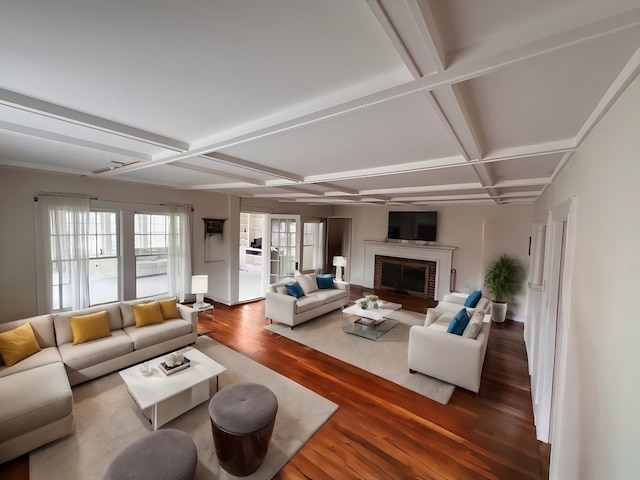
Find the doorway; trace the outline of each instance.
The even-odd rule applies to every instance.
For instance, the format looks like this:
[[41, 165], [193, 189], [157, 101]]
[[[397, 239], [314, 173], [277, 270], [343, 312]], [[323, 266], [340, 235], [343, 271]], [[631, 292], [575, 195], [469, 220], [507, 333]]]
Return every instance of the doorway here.
[[343, 269], [343, 279], [348, 282], [350, 277], [351, 253], [351, 238], [352, 218], [347, 218], [333, 217], [327, 219], [327, 249], [326, 262], [324, 268], [324, 272], [331, 272], [335, 273], [335, 268], [333, 265], [333, 258], [338, 255], [346, 258], [346, 264]]
[[240, 212], [239, 273], [239, 279], [238, 298], [239, 302], [246, 302], [259, 299], [264, 298], [266, 289], [266, 270], [268, 267], [265, 263], [265, 258], [263, 246], [265, 244], [266, 226], [266, 214], [258, 213]]

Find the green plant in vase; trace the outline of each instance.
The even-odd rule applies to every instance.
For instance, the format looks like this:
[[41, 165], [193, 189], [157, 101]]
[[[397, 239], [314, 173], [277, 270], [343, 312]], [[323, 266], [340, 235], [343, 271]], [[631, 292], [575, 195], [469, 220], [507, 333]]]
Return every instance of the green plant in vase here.
[[507, 301], [517, 294], [520, 290], [524, 274], [524, 270], [515, 259], [503, 254], [498, 259], [491, 263], [486, 271], [484, 279], [484, 284], [493, 301], [492, 308], [492, 320], [496, 322], [504, 322], [507, 310]]

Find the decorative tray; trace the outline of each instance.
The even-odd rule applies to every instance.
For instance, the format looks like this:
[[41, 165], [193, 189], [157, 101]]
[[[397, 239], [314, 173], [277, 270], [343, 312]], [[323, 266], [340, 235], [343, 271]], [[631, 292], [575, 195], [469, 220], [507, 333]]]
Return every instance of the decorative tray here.
[[167, 375], [170, 375], [183, 370], [190, 367], [190, 360], [185, 357], [183, 361], [180, 365], [168, 366], [165, 362], [161, 362], [159, 366], [161, 371]]

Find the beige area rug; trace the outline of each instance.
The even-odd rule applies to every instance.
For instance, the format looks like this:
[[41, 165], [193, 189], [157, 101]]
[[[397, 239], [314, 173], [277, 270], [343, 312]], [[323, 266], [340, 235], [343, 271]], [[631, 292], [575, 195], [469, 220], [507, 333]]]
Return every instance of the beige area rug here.
[[384, 378], [404, 387], [443, 404], [448, 403], [455, 389], [453, 385], [419, 373], [410, 374], [407, 363], [409, 330], [411, 325], [424, 325], [424, 314], [401, 310], [391, 313], [390, 318], [398, 320], [398, 324], [375, 341], [342, 332], [342, 311], [331, 312], [299, 325], [292, 330], [289, 326], [277, 323], [269, 324], [265, 328], [345, 362]]
[[[74, 434], [45, 446], [30, 454], [30, 480], [49, 480], [100, 479], [112, 459], [128, 444], [151, 430], [150, 424], [131, 399], [121, 378], [117, 372], [73, 388], [76, 429]], [[266, 458], [257, 472], [244, 478], [249, 479], [271, 479], [288, 461], [331, 416], [338, 408], [336, 404], [283, 376], [232, 350], [206, 337], [199, 337], [195, 347], [227, 368], [219, 377], [219, 388], [241, 381], [252, 381], [266, 385], [276, 394], [279, 406], [270, 448]], [[220, 468], [216, 458], [208, 412], [208, 401], [195, 408], [161, 427], [179, 429], [189, 434], [197, 447], [198, 459], [196, 479], [236, 479]]]

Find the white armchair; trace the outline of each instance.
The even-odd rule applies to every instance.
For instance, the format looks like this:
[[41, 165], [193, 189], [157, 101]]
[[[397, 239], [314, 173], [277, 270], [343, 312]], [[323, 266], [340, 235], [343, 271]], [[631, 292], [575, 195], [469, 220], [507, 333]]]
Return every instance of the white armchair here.
[[[477, 393], [480, 387], [481, 374], [491, 325], [490, 316], [479, 310], [475, 311], [461, 336], [451, 333], [447, 333], [447, 328], [455, 313], [438, 311], [437, 309], [429, 309], [424, 326], [413, 326], [410, 330], [408, 350], [408, 366], [411, 373], [418, 372], [447, 382]], [[458, 305], [458, 310], [464, 307]]]

